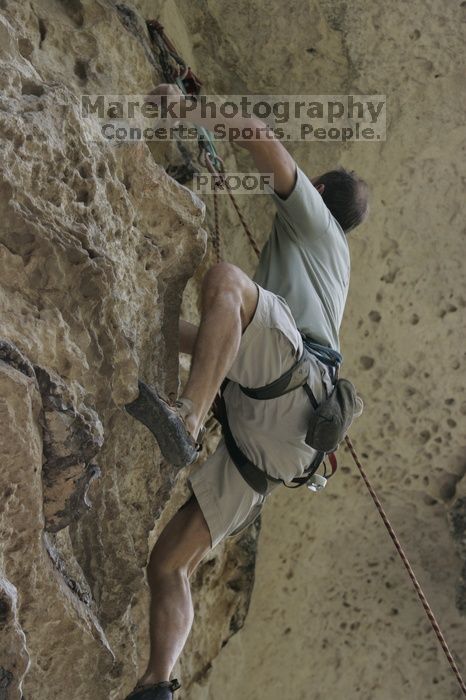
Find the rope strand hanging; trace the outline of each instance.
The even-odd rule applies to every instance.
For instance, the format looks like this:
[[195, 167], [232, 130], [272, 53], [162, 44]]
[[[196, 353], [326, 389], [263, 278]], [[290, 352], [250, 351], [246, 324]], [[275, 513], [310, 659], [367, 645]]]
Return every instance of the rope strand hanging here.
[[[214, 191], [214, 207], [217, 206], [216, 198], [217, 188], [223, 189], [224, 188], [227, 192], [250, 243], [257, 256], [260, 257], [260, 250], [258, 245], [236, 201], [234, 196], [225, 179], [223, 169], [223, 161], [218, 158], [216, 159], [221, 161], [220, 166], [221, 170], [215, 167], [209, 154], [205, 153], [204, 161], [207, 168], [216, 180]], [[215, 218], [215, 229], [214, 240], [220, 237], [220, 233], [217, 220]]]
[[222, 258], [221, 251], [221, 238], [219, 226], [218, 197], [218, 191], [219, 185], [216, 183], [214, 187], [213, 197], [214, 213], [214, 223], [213, 246], [217, 263], [221, 262]]

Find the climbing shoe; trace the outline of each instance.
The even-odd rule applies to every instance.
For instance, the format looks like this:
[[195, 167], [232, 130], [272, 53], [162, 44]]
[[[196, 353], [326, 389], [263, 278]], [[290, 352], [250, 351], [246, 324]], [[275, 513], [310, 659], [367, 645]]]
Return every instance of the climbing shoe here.
[[195, 461], [201, 448], [201, 444], [195, 441], [187, 429], [184, 420], [192, 405], [191, 401], [184, 399], [178, 400], [173, 407], [159, 396], [156, 390], [150, 387], [143, 382], [139, 380], [139, 397], [131, 403], [125, 405], [125, 409], [128, 413], [141, 422], [151, 431], [158, 443], [163, 456], [168, 461], [175, 466], [180, 467], [187, 466]]
[[135, 689], [131, 694], [127, 696], [126, 700], [173, 700], [173, 693], [181, 687], [177, 679], [173, 679], [171, 682], [163, 682], [153, 685]]

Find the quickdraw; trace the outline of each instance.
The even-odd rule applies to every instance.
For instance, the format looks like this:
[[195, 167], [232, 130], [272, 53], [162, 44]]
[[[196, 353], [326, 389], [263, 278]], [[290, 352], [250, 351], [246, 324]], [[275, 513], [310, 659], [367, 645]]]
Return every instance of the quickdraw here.
[[[202, 83], [192, 70], [183, 60], [172, 43], [166, 35], [162, 24], [156, 20], [148, 20], [147, 25], [152, 42], [158, 48], [158, 56], [164, 78], [167, 82], [176, 84], [185, 95], [195, 96], [199, 94]], [[209, 132], [202, 127], [196, 127], [198, 134], [199, 155], [198, 159], [201, 165], [205, 165], [206, 157], [218, 169], [222, 169], [223, 161], [218, 155]]]

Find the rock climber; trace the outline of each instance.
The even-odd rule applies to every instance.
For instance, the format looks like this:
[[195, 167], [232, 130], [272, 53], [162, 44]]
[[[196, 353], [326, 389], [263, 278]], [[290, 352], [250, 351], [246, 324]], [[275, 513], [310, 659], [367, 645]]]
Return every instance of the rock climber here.
[[[246, 126], [263, 134], [253, 140], [237, 140], [238, 145], [248, 150], [259, 172], [273, 175], [274, 188], [269, 192], [276, 208], [273, 228], [252, 279], [234, 264], [220, 263], [210, 268], [202, 281], [200, 326], [180, 320], [180, 351], [192, 355], [189, 377], [180, 397], [173, 406], [161, 397], [156, 389], [139, 382], [139, 397], [125, 408], [152, 431], [166, 460], [180, 467], [196, 462], [203, 424], [225, 378], [230, 380], [223, 394], [230, 426], [237, 443], [250, 460], [275, 477], [288, 481], [304, 473], [315, 451], [305, 442], [306, 427], [312, 408], [304, 392], [294, 391], [267, 401], [259, 401], [245, 395], [239, 387], [260, 387], [280, 377], [303, 354], [303, 335], [327, 347], [339, 350], [339, 331], [348, 290], [350, 263], [347, 235], [366, 218], [368, 210], [368, 186], [355, 172], [339, 168], [309, 180], [282, 144], [264, 129], [260, 120], [238, 116], [227, 120], [241, 134]], [[221, 439], [214, 453], [200, 465], [195, 465], [188, 480], [191, 496], [164, 528], [151, 552], [147, 573], [151, 593], [150, 616], [150, 652], [148, 665], [129, 698], [133, 700], [171, 700], [180, 683], [170, 676], [188, 637], [194, 619], [189, 580], [203, 558], [225, 538], [237, 534], [254, 522], [273, 487], [263, 496], [250, 487], [241, 476]], [[319, 402], [333, 388], [330, 368], [314, 356], [307, 381]], [[183, 107], [185, 98], [175, 86], [161, 85], [146, 99], [155, 101], [166, 94], [177, 103], [173, 113], [182, 120], [187, 120]], [[213, 131], [214, 121], [191, 109], [188, 122]]]

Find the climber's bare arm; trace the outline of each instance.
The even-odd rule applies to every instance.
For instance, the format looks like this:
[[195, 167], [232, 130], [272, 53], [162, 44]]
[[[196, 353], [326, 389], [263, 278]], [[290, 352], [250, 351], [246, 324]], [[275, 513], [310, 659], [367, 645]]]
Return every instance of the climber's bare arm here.
[[163, 95], [170, 95], [170, 111], [172, 115], [176, 115], [173, 119], [183, 122], [192, 123], [212, 131], [220, 125], [224, 125], [228, 133], [244, 133], [243, 129], [252, 130], [254, 138], [244, 140], [237, 137], [230, 140], [249, 151], [260, 173], [273, 174], [275, 191], [281, 196], [285, 198], [292, 192], [296, 179], [296, 162], [266, 124], [257, 118], [247, 118], [239, 116], [226, 119], [207, 117], [201, 113], [201, 109], [195, 106], [191, 100], [187, 106], [184, 97], [176, 85], [166, 84], [161, 84], [145, 98], [147, 102], [155, 101]]
[[262, 173], [272, 173], [274, 180], [274, 189], [281, 197], [286, 198], [293, 190], [296, 180], [296, 176], [297, 170], [295, 161], [282, 144], [275, 136], [271, 138], [268, 136], [253, 140], [240, 142], [239, 145], [247, 149], [250, 153], [258, 170]]

